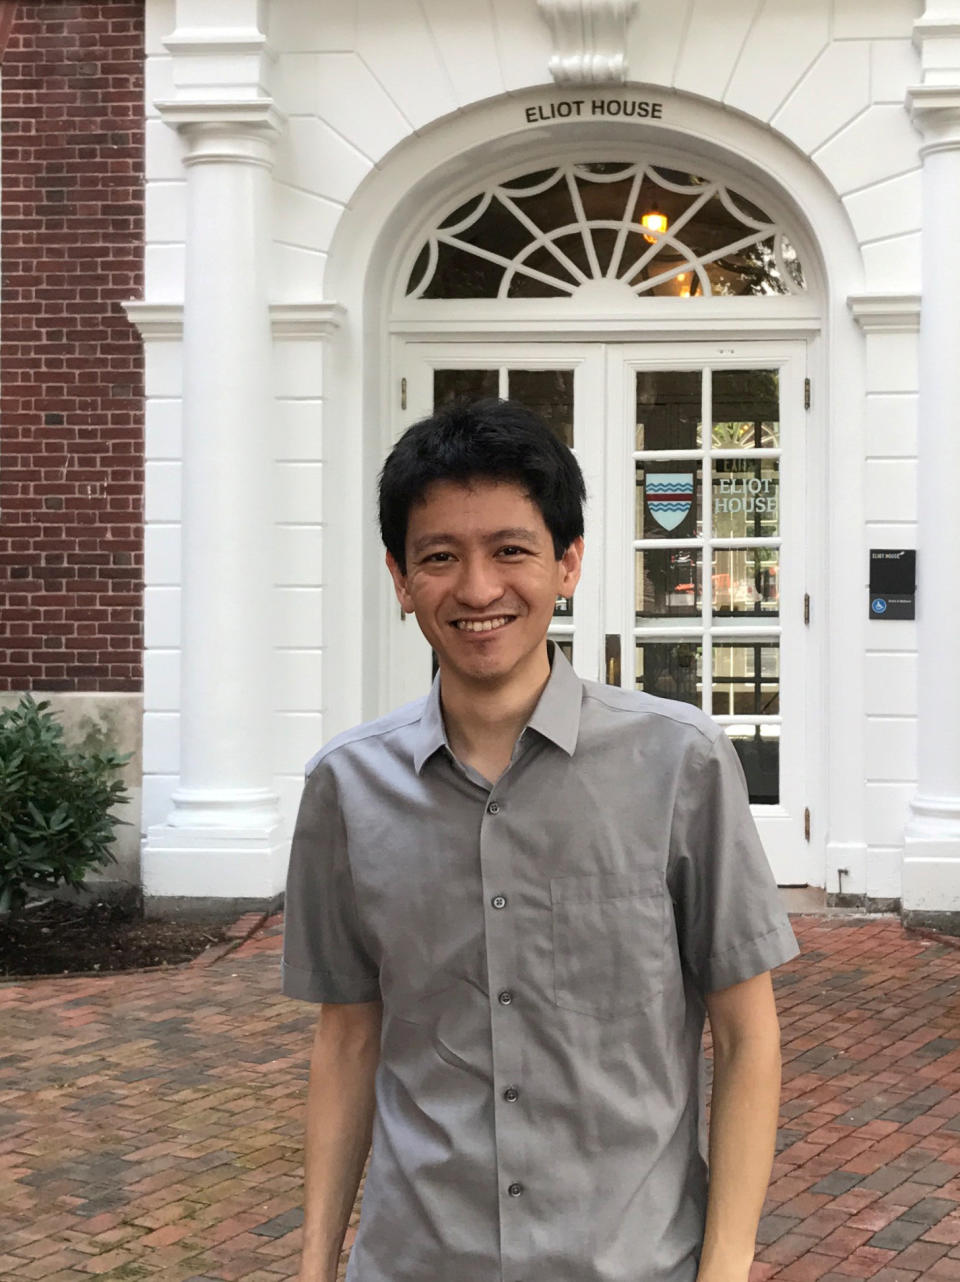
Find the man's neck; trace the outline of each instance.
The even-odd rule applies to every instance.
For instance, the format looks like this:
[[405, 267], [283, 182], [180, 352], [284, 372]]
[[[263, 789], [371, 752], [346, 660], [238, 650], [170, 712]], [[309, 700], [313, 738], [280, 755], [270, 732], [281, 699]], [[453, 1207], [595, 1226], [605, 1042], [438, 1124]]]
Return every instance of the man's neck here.
[[519, 674], [508, 683], [465, 682], [441, 671], [441, 700], [444, 724], [451, 749], [459, 760], [471, 765], [493, 781], [506, 769], [516, 741], [530, 717], [549, 679], [551, 669], [545, 645], [530, 672]]

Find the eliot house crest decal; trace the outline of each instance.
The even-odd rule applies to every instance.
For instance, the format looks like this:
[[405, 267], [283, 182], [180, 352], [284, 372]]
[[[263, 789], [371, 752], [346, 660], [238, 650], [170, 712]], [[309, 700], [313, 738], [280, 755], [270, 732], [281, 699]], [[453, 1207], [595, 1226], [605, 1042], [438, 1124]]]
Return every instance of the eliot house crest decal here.
[[674, 530], [686, 517], [692, 504], [694, 488], [694, 478], [692, 473], [671, 473], [665, 474], [647, 473], [645, 487], [647, 505], [651, 514], [658, 524], [666, 530]]

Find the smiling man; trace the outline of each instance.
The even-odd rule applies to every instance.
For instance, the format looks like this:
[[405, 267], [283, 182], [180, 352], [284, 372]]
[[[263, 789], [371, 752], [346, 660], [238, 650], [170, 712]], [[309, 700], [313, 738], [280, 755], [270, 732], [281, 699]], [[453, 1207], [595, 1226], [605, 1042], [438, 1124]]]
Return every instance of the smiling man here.
[[[740, 762], [723, 729], [692, 706], [581, 680], [546, 636], [557, 597], [574, 594], [583, 555], [583, 480], [573, 455], [534, 414], [509, 401], [447, 408], [409, 429], [390, 453], [380, 479], [380, 524], [395, 591], [436, 652], [440, 671], [427, 697], [331, 740], [308, 765], [287, 882], [283, 986], [289, 995], [322, 1004], [314, 1041], [307, 1109], [305, 1217], [301, 1282], [331, 1282], [372, 1135], [372, 1154], [348, 1282], [746, 1282], [773, 1155], [780, 1085], [779, 1031], [769, 971], [798, 952], [751, 818]], [[709, 1014], [716, 1065], [709, 1142], [705, 1142], [701, 1034]]]

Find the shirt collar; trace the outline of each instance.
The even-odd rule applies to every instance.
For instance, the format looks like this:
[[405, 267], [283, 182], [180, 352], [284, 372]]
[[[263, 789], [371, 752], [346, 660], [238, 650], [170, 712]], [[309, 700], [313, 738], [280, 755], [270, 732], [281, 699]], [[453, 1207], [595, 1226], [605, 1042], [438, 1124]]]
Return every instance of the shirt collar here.
[[[552, 641], [547, 641], [552, 664], [550, 677], [527, 724], [572, 757], [578, 739], [583, 684], [565, 657]], [[414, 767], [418, 776], [428, 759], [442, 746], [449, 747], [443, 721], [440, 694], [440, 677], [438, 673], [429, 692], [418, 724], [414, 746]]]

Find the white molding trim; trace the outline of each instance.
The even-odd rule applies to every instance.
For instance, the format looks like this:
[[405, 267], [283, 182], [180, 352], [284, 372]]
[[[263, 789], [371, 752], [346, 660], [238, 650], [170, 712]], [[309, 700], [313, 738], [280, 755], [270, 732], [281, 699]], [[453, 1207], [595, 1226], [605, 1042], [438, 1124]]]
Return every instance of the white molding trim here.
[[129, 300], [121, 304], [131, 324], [135, 326], [145, 341], [181, 340], [183, 329], [183, 303], [152, 303], [141, 300]]
[[[269, 308], [272, 336], [276, 339], [300, 338], [311, 339], [324, 339], [334, 334], [341, 325], [347, 310], [337, 302], [297, 303], [270, 303]], [[138, 330], [145, 341], [181, 341], [183, 336], [183, 304], [179, 302], [156, 303], [140, 300], [130, 300], [121, 304], [129, 320]]]
[[554, 50], [548, 65], [550, 74], [558, 85], [622, 83], [627, 79], [626, 43], [628, 26], [638, 0], [537, 0], [540, 11], [552, 31]]
[[345, 306], [336, 302], [298, 303], [270, 303], [271, 330], [274, 338], [292, 338], [325, 339], [333, 335], [342, 325], [346, 312]]
[[[654, 342], [674, 336], [705, 341], [731, 341], [736, 338], [807, 339], [821, 331], [823, 327], [820, 317], [769, 318], [759, 317], [740, 319], [690, 315], [685, 319], [679, 316], [663, 319], [655, 331], [640, 329], [636, 318], [622, 318], [577, 316], [554, 322], [550, 328], [551, 336], [569, 341]], [[395, 320], [388, 325], [391, 334], [424, 341], [467, 341], [481, 337], [489, 341], [499, 338], [511, 341], [543, 341], [544, 325], [530, 318], [507, 318], [500, 321], [482, 320]]]
[[174, 128], [192, 125], [215, 124], [229, 124], [268, 128], [279, 133], [285, 122], [285, 117], [277, 108], [272, 97], [257, 97], [248, 99], [236, 98], [204, 99], [174, 99], [157, 101], [155, 105], [165, 123]]
[[954, 18], [933, 15], [931, 14], [918, 18], [913, 27], [913, 41], [919, 48], [926, 39], [942, 39], [955, 40], [960, 39], [960, 17]]
[[920, 327], [921, 299], [920, 294], [865, 294], [861, 295], [850, 295], [847, 300], [848, 307], [857, 323], [865, 333], [884, 332], [917, 333]]
[[162, 40], [163, 44], [172, 55], [227, 56], [241, 54], [262, 54], [268, 51], [266, 36], [254, 27], [245, 28], [211, 27], [178, 29]]

